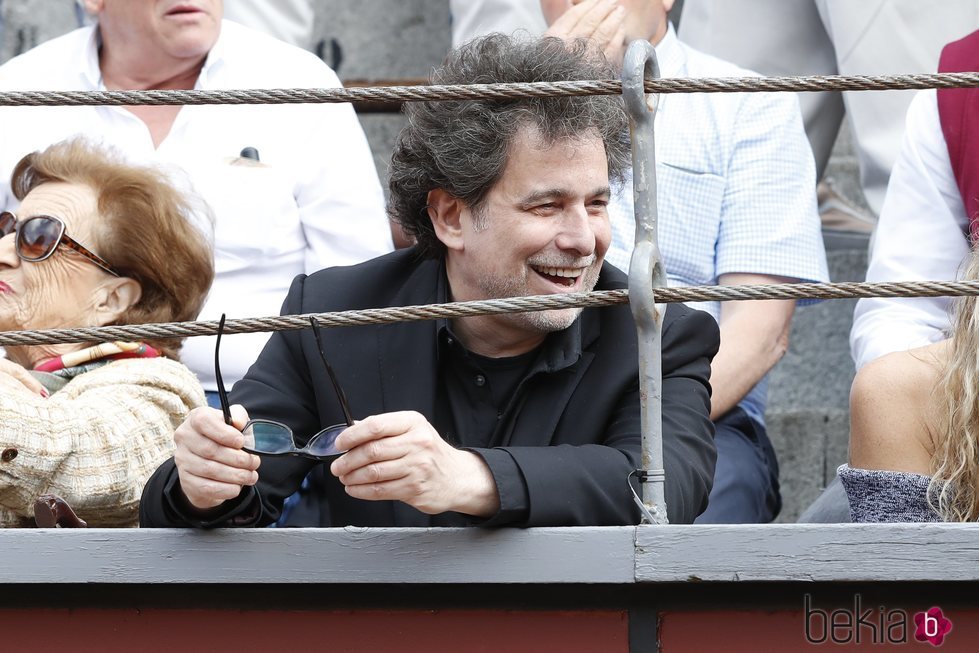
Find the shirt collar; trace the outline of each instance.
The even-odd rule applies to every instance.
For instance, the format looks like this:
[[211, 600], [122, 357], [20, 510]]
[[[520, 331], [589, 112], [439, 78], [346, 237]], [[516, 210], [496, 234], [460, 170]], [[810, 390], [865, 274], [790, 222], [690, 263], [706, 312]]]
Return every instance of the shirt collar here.
[[209, 75], [214, 74], [224, 65], [227, 48], [225, 35], [228, 29], [228, 21], [222, 20], [221, 27], [218, 38], [214, 45], [208, 53], [199, 76], [196, 88], [209, 88]]
[[[538, 372], [556, 372], [570, 367], [580, 359], [582, 350], [581, 315], [566, 329], [548, 334], [540, 348], [540, 353], [528, 372], [528, 376]], [[436, 356], [439, 361], [450, 352], [447, 347], [455, 345], [465, 350], [452, 331], [450, 320], [446, 318], [439, 318], [436, 322]], [[446, 303], [448, 299], [448, 284], [444, 260], [440, 262], [437, 280], [436, 299], [437, 303]]]
[[101, 70], [99, 64], [99, 51], [101, 44], [101, 38], [97, 26], [92, 26], [84, 28], [90, 31], [87, 39], [86, 54], [83, 64], [80, 71], [80, 76], [85, 83], [86, 87], [93, 89], [103, 89]]

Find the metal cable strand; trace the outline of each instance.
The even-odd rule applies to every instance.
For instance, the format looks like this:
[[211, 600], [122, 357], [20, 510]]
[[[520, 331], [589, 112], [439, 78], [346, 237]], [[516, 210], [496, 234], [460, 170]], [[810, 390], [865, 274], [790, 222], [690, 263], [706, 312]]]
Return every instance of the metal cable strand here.
[[[235, 319], [226, 320], [224, 334], [248, 333], [309, 328], [309, 316], [315, 316], [321, 326], [334, 327], [379, 324], [506, 313], [513, 313], [572, 307], [596, 307], [628, 303], [628, 290], [619, 290], [452, 303], [345, 311], [330, 313]], [[46, 344], [123, 340], [141, 340], [216, 334], [218, 321], [166, 323], [69, 329], [35, 330], [0, 332], [0, 346]]]
[[[835, 299], [881, 297], [927, 297], [979, 295], [979, 281], [918, 281], [904, 282], [745, 285], [739, 286], [699, 286], [656, 289], [656, 302], [663, 303], [783, 299]], [[585, 308], [628, 303], [628, 290], [618, 290], [412, 306], [313, 314], [321, 325], [333, 327], [390, 323], [578, 307]], [[8, 346], [127, 340], [163, 339], [216, 334], [217, 321], [200, 321], [70, 329], [34, 330], [0, 332], [0, 346]], [[227, 334], [301, 329], [309, 327], [309, 314], [228, 320], [223, 331]]]
[[[203, 90], [93, 91], [0, 91], [0, 106], [90, 106], [113, 105], [199, 105], [403, 102], [447, 100], [510, 99], [596, 95], [619, 95], [622, 89], [620, 80], [587, 80], [583, 81], [427, 86], [399, 86], [364, 88]], [[787, 92], [858, 90], [882, 90], [979, 87], [979, 73], [962, 73], [918, 74], [871, 76], [823, 76], [712, 78], [667, 78], [645, 81], [645, 88], [648, 93]]]
[[645, 89], [648, 93], [741, 92], [785, 92], [887, 90], [896, 90], [940, 88], [970, 88], [979, 86], [979, 73], [969, 72], [965, 73], [937, 73], [870, 76], [866, 75], [844, 76], [839, 75], [823, 76], [795, 76], [723, 78], [670, 78], [646, 81]]

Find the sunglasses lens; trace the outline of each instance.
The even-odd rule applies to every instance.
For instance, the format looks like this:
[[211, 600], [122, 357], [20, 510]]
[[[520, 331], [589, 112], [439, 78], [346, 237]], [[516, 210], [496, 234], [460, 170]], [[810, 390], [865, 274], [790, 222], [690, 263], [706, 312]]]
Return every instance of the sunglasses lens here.
[[347, 427], [347, 425], [342, 424], [327, 428], [314, 435], [310, 440], [304, 450], [315, 457], [322, 458], [339, 455], [345, 452], [338, 450], [335, 443], [338, 437]]
[[0, 215], [0, 238], [4, 237], [14, 232], [16, 228], [17, 219], [11, 212], [2, 212]]
[[33, 261], [42, 260], [51, 254], [57, 246], [62, 234], [62, 227], [57, 221], [44, 217], [36, 217], [28, 220], [22, 224], [17, 236], [17, 245], [18, 253], [24, 260]]
[[245, 443], [243, 448], [254, 453], [278, 454], [287, 453], [294, 450], [294, 445], [291, 431], [284, 425], [273, 422], [257, 420], [248, 423], [243, 431]]

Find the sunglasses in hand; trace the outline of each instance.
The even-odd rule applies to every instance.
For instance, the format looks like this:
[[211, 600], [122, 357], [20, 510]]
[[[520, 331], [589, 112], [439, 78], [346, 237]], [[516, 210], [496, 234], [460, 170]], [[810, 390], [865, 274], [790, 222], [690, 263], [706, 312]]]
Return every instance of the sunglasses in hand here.
[[[250, 420], [242, 430], [245, 440], [243, 450], [250, 453], [267, 456], [299, 456], [319, 461], [326, 461], [345, 453], [337, 449], [335, 443], [337, 438], [346, 428], [354, 423], [346, 397], [323, 350], [319, 325], [314, 318], [309, 318], [321, 358], [330, 378], [347, 423], [327, 427], [312, 436], [304, 447], [300, 448], [296, 446], [294, 434], [287, 425], [275, 421], [259, 419]], [[229, 402], [220, 370], [219, 355], [221, 338], [226, 318], [222, 313], [218, 328], [215, 350], [215, 376], [221, 405], [226, 425], [232, 425]]]

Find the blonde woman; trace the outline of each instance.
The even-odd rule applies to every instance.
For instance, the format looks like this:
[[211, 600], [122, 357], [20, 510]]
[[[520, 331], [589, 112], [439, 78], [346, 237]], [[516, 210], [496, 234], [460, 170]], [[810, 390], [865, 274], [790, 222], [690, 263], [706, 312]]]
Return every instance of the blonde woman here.
[[[916, 349], [884, 356], [861, 368], [851, 389], [851, 432], [849, 464], [840, 468], [840, 477], [847, 492], [853, 521], [976, 521], [979, 517], [979, 320], [979, 302], [974, 295], [957, 301], [950, 339]], [[963, 278], [979, 279], [979, 254], [973, 253]]]

